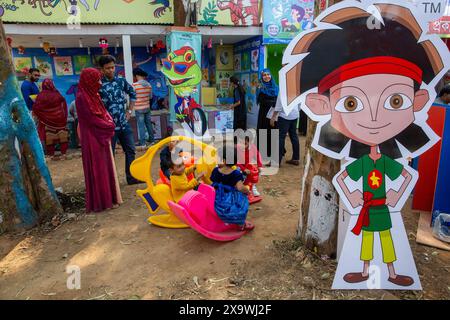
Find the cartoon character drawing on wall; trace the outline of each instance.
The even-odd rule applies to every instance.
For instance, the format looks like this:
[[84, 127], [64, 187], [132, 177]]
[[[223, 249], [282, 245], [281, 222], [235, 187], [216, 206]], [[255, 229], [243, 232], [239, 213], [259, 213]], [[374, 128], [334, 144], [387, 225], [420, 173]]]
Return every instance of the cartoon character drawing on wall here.
[[71, 71], [69, 67], [69, 64], [66, 60], [63, 64], [63, 72], [65, 73], [67, 73], [65, 72], [70, 73], [70, 71]]
[[[70, 7], [67, 5], [65, 1], [66, 0], [50, 0], [50, 6], [54, 8], [60, 3], [64, 3], [67, 12], [69, 8], [70, 8], [70, 14], [75, 15], [77, 14], [76, 9], [73, 8], [76, 8], [78, 4], [78, 0], [69, 0]], [[86, 9], [88, 12], [90, 9], [90, 7], [87, 1], [88, 0], [79, 0], [79, 1]], [[100, 0], [95, 0], [94, 7], [95, 10], [97, 10], [99, 6], [100, 2]]]
[[259, 0], [217, 0], [217, 6], [221, 11], [230, 10], [230, 18], [232, 22], [235, 26], [240, 25], [259, 25], [259, 11], [258, 4]]
[[163, 67], [161, 71], [168, 79], [169, 85], [173, 87], [177, 102], [174, 107], [177, 119], [181, 123], [185, 122], [189, 125], [196, 136], [201, 136], [206, 132], [207, 126], [207, 122], [206, 117], [201, 107], [191, 95], [197, 90], [196, 86], [202, 81], [202, 71], [196, 59], [195, 53], [192, 47], [188, 46], [184, 46], [179, 49], [169, 53], [166, 59], [162, 59]]
[[259, 67], [259, 49], [253, 49], [251, 53], [251, 70], [254, 71], [258, 71]]
[[[283, 58], [285, 65], [280, 73], [282, 102], [286, 113], [299, 104], [311, 119], [318, 122], [312, 145], [318, 151], [330, 157], [346, 161], [341, 170], [333, 179], [333, 184], [351, 216], [333, 285], [333, 289], [421, 289], [420, 283], [400, 212], [418, 178], [417, 172], [408, 165], [407, 159], [417, 157], [431, 147], [439, 139], [427, 123], [428, 111], [436, 94], [434, 87], [450, 67], [449, 51], [440, 39], [426, 34], [426, 22], [418, 20], [414, 14], [415, 7], [400, 1], [366, 1], [362, 2], [346, 1], [330, 8], [321, 14], [315, 22], [317, 27], [299, 35], [290, 43]], [[382, 269], [387, 270], [385, 277]]]
[[154, 17], [157, 18], [158, 18], [162, 17], [165, 13], [167, 9], [172, 10], [170, 6], [170, 4], [169, 0], [154, 0], [150, 1], [151, 6], [152, 5], [162, 5], [155, 9], [154, 13]]
[[285, 32], [300, 32], [302, 29], [302, 21], [305, 15], [305, 9], [298, 5], [295, 4], [291, 6], [291, 14], [292, 22], [291, 22], [286, 18], [282, 19], [281, 23], [282, 25], [282, 31]]

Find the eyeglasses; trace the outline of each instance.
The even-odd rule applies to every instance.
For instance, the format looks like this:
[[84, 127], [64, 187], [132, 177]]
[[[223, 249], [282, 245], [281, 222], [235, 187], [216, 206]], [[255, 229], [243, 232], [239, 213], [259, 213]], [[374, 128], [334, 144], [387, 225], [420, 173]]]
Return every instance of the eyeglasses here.
[[182, 75], [186, 74], [188, 69], [197, 62], [195, 60], [190, 62], [179, 62], [169, 61], [168, 59], [164, 59], [162, 60], [163, 66], [164, 68], [170, 71], [172, 68], [173, 67], [175, 72], [181, 75]]

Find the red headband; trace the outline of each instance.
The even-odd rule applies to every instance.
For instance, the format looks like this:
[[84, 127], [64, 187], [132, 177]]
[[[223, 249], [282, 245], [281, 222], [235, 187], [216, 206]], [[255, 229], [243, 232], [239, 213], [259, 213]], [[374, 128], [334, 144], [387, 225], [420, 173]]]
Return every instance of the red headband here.
[[405, 76], [414, 80], [420, 85], [422, 82], [422, 70], [417, 65], [404, 59], [388, 56], [382, 56], [378, 57], [372, 57], [359, 60], [343, 65], [326, 76], [319, 82], [318, 89], [318, 93], [322, 94], [334, 86], [347, 80], [362, 76], [374, 74], [392, 74]]

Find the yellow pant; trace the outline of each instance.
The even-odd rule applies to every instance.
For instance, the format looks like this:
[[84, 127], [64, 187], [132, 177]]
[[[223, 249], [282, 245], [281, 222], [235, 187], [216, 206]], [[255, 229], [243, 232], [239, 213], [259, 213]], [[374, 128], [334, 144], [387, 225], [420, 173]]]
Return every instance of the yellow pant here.
[[[391, 234], [389, 229], [384, 231], [380, 231], [379, 233], [381, 244], [383, 260], [384, 263], [391, 263], [396, 261], [396, 257], [395, 250], [392, 239]], [[361, 259], [363, 261], [369, 261], [373, 260], [373, 250], [374, 236], [374, 232], [362, 230], [362, 234]]]

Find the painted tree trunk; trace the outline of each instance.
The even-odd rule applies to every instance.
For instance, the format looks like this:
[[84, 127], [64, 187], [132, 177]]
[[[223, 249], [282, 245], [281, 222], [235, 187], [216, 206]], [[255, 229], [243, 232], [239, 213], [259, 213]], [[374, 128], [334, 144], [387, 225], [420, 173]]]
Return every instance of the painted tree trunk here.
[[34, 123], [22, 97], [14, 71], [10, 51], [6, 41], [3, 25], [0, 19], [0, 233], [20, 228], [28, 229], [47, 219], [63, 212], [55, 192], [45, 160], [43, 150]]
[[300, 214], [298, 230], [298, 236], [307, 248], [327, 257], [336, 258], [339, 203], [339, 197], [332, 183], [333, 178], [340, 168], [340, 162], [325, 156], [311, 147], [311, 144], [317, 124], [311, 120], [308, 127], [304, 160], [304, 173], [302, 179]]
[[[305, 247], [322, 255], [332, 258], [336, 258], [337, 246], [338, 216], [339, 212], [339, 197], [332, 183], [333, 177], [337, 174], [340, 169], [340, 162], [325, 156], [311, 147], [311, 143], [313, 139], [317, 124], [310, 120], [308, 124], [304, 158], [304, 173], [302, 179], [302, 183], [300, 209], [300, 217], [297, 232], [297, 236], [301, 240]], [[315, 17], [319, 12], [318, 5], [319, 1], [315, 2]], [[329, 5], [339, 2], [330, 0]]]

